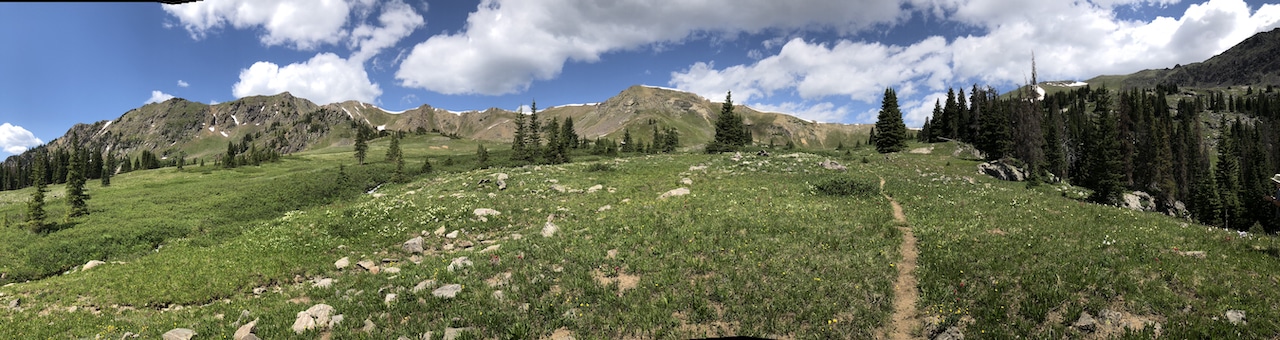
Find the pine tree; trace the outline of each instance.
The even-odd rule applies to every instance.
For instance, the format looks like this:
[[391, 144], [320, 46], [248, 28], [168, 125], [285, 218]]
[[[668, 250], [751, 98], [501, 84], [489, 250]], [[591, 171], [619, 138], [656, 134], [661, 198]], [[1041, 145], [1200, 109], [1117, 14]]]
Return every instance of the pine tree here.
[[31, 231], [39, 233], [44, 231], [46, 226], [46, 213], [44, 209], [45, 201], [45, 195], [48, 191], [45, 178], [46, 167], [44, 161], [47, 157], [42, 149], [36, 155], [36, 160], [33, 161], [32, 181], [35, 188], [33, 192], [27, 207], [27, 220], [28, 226]]
[[622, 141], [621, 150], [619, 151], [626, 153], [630, 153], [635, 151], [634, 142], [628, 129], [624, 129], [624, 135]]
[[546, 163], [555, 164], [562, 163], [560, 148], [563, 142], [560, 136], [561, 129], [559, 123], [555, 118], [551, 118], [545, 129], [546, 131], [547, 147], [543, 150]]
[[[237, 149], [233, 142], [228, 142], [228, 146], [226, 152], [224, 154], [222, 163], [225, 168], [235, 168], [237, 165], [237, 161], [235, 157]], [[357, 148], [359, 145], [357, 143]]]
[[105, 163], [104, 168], [101, 172], [101, 185], [104, 187], [110, 186], [110, 179], [114, 174], [115, 168], [115, 164], [116, 158], [109, 155], [105, 157]]
[[525, 146], [528, 156], [527, 161], [533, 163], [537, 163], [542, 153], [541, 134], [543, 133], [542, 125], [537, 116], [537, 111], [536, 100], [531, 103], [531, 111], [528, 132], [528, 140]]
[[420, 173], [424, 174], [428, 174], [432, 173], [433, 169], [433, 167], [431, 163], [429, 158], [425, 158], [423, 164], [420, 169]]
[[1095, 202], [1107, 204], [1115, 204], [1120, 201], [1124, 188], [1124, 181], [1122, 148], [1118, 139], [1117, 119], [1111, 111], [1107, 97], [1103, 96], [1097, 103], [1097, 112], [1098, 116], [1097, 131], [1092, 137], [1093, 147], [1087, 154], [1090, 166], [1089, 173], [1091, 188], [1094, 192], [1090, 199]]
[[565, 149], [573, 148], [577, 148], [580, 139], [576, 133], [572, 117], [566, 117], [565, 121], [562, 125], [561, 137], [564, 139]]
[[385, 158], [386, 162], [395, 162], [401, 158], [402, 154], [401, 152], [400, 141], [399, 142], [400, 137], [398, 133], [392, 132], [391, 137], [390, 144], [386, 153]]
[[482, 144], [477, 146], [477, 151], [476, 155], [478, 167], [483, 169], [488, 167], [488, 160], [489, 156], [486, 148]]
[[354, 147], [355, 157], [360, 165], [364, 165], [365, 160], [368, 149], [367, 141], [368, 137], [363, 126], [357, 126], [356, 129], [355, 143]]
[[906, 147], [907, 130], [900, 111], [898, 105], [896, 93], [892, 88], [886, 88], [882, 103], [882, 107], [879, 113], [875, 128], [878, 132], [874, 141], [878, 153], [890, 153], [900, 151]]
[[1215, 168], [1215, 180], [1219, 194], [1219, 199], [1221, 207], [1222, 228], [1232, 228], [1244, 230], [1247, 226], [1238, 225], [1243, 211], [1243, 206], [1238, 194], [1242, 188], [1239, 176], [1240, 168], [1235, 141], [1230, 136], [1234, 130], [1226, 124], [1225, 118], [1223, 118], [1221, 135], [1218, 148], [1218, 161]]
[[71, 218], [89, 214], [87, 203], [89, 197], [84, 188], [86, 180], [85, 175], [86, 166], [83, 153], [78, 150], [79, 146], [78, 136], [73, 133], [71, 139], [71, 143], [72, 151], [66, 181], [66, 186], [67, 198], [69, 205], [69, 209], [66, 217], [68, 221]]
[[528, 129], [523, 112], [523, 108], [522, 107], [517, 110], [515, 121], [516, 129], [513, 137], [511, 159], [514, 162], [529, 162], [526, 150], [526, 140], [528, 137]]
[[727, 94], [720, 113], [715, 125], [715, 135], [714, 139], [706, 148], [706, 153], [732, 152], [736, 151], [747, 145], [750, 141], [750, 136], [741, 116], [734, 113], [734, 109], [730, 90]]

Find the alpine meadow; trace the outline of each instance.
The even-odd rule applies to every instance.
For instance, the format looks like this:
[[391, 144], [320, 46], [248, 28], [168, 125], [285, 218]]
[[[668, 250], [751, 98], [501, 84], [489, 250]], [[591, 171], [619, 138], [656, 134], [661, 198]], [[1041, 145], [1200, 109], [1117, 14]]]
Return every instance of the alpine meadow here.
[[[456, 5], [342, 1], [343, 31], [323, 36], [326, 4], [274, 7], [271, 18], [247, 15], [258, 6], [231, 0], [164, 5], [164, 30], [190, 42], [217, 45], [253, 26], [252, 44], [317, 54], [309, 62], [279, 66], [265, 61], [242, 67], [232, 101], [204, 103], [168, 94], [107, 120], [61, 125], [57, 138], [14, 149], [0, 165], [0, 339], [675, 339], [737, 337], [781, 339], [1276, 339], [1280, 333], [1280, 28], [1260, 30], [1198, 62], [1079, 80], [1042, 81], [1045, 53], [1036, 50], [1004, 67], [1028, 74], [1022, 83], [950, 85], [922, 100], [919, 81], [882, 84], [852, 76], [839, 80], [877, 87], [842, 97], [875, 97], [863, 113], [839, 108], [846, 124], [791, 104], [764, 104], [774, 95], [809, 100], [812, 83], [761, 90], [776, 78], [735, 81], [710, 93], [685, 77], [727, 78], [802, 59], [771, 59], [799, 48], [783, 40], [764, 42], [750, 67], [705, 63], [668, 74], [681, 89], [590, 80], [581, 75], [606, 68], [597, 59], [661, 58], [690, 37], [602, 47], [595, 34], [630, 40], [685, 26], [620, 33], [630, 26], [590, 27], [590, 13], [622, 21], [655, 19], [646, 10], [574, 9], [550, 32], [526, 32], [510, 53], [473, 51], [509, 26], [533, 19], [498, 12], [521, 4], [485, 0], [455, 30], [433, 27], [419, 45], [395, 45], [426, 23], [459, 21], [439, 14]], [[609, 89], [595, 103], [540, 106], [531, 94], [559, 77]], [[744, 39], [775, 30], [847, 29], [817, 21], [794, 27], [763, 18], [789, 15], [781, 8], [735, 19], [768, 21], [722, 32]], [[303, 77], [310, 67], [332, 71], [354, 66], [358, 80], [326, 76], [324, 86], [356, 94], [377, 90], [370, 99], [320, 97]], [[481, 110], [453, 111], [421, 103], [436, 99], [494, 100], [511, 96], [522, 102]], [[566, 74], [518, 69], [563, 56]], [[572, 39], [573, 50], [527, 48], [556, 39]], [[655, 60], [628, 73], [666, 73]], [[381, 107], [398, 101], [420, 106], [396, 112]], [[697, 26], [689, 32], [718, 36], [723, 28]], [[267, 68], [279, 81], [252, 83]], [[736, 45], [735, 39], [707, 38], [712, 46]], [[345, 59], [324, 49], [349, 48]], [[513, 79], [482, 83], [495, 74]], [[940, 13], [967, 14], [944, 5]], [[407, 72], [426, 64], [433, 72]]]

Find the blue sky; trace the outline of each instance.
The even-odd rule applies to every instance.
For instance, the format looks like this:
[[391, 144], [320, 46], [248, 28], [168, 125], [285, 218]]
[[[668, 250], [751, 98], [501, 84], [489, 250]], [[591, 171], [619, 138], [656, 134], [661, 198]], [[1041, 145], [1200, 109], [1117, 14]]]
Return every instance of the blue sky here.
[[536, 99], [541, 107], [603, 101], [635, 83], [677, 88], [718, 101], [731, 89], [736, 103], [825, 122], [871, 123], [884, 87], [897, 88], [907, 124], [918, 127], [947, 88], [986, 84], [1007, 90], [1029, 77], [1031, 52], [1035, 52], [1040, 80], [1084, 80], [1100, 74], [1122, 74], [1203, 60], [1258, 32], [1280, 27], [1280, 5], [1238, 0], [1050, 0], [1031, 2], [1016, 0], [700, 0], [678, 1], [636, 0], [606, 2], [587, 0], [384, 1], [369, 0], [212, 0], [180, 5], [145, 3], [0, 3], [0, 93], [0, 157], [61, 137], [74, 124], [113, 119], [145, 103], [175, 97], [206, 103], [225, 102], [245, 96], [287, 91], [321, 104], [347, 100], [366, 101], [392, 111], [428, 105], [454, 110], [498, 108], [514, 109]]

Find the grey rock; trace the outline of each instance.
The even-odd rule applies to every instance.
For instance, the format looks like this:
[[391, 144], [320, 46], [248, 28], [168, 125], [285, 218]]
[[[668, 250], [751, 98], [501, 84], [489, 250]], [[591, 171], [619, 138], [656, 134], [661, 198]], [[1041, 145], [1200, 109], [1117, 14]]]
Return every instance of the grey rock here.
[[659, 200], [666, 199], [671, 197], [675, 197], [682, 196], [690, 194], [690, 189], [686, 188], [681, 187], [681, 188], [674, 189], [662, 194], [658, 198]]
[[333, 285], [334, 279], [330, 278], [322, 278], [313, 284], [313, 287], [318, 288], [329, 288]]
[[362, 328], [361, 327], [361, 331], [366, 333], [370, 333], [376, 330], [376, 326], [370, 319], [366, 319]]
[[443, 226], [441, 226], [436, 230], [432, 233], [437, 236], [441, 236], [445, 234], [447, 232], [447, 228]]
[[603, 185], [597, 184], [587, 189], [587, 193], [594, 193], [604, 188]]
[[455, 239], [459, 236], [460, 230], [455, 230], [445, 235], [445, 237], [451, 239]]
[[436, 281], [431, 279], [426, 280], [422, 281], [413, 287], [412, 292], [414, 293], [418, 293], [426, 289], [433, 288], [437, 285]]
[[178, 328], [170, 330], [162, 335], [162, 339], [167, 340], [189, 340], [193, 338], [196, 334], [193, 330], [185, 328]]
[[1246, 317], [1246, 313], [1241, 310], [1229, 310], [1224, 313], [1229, 322], [1235, 325], [1247, 325]]
[[423, 252], [423, 247], [424, 239], [420, 236], [411, 239], [402, 244], [402, 249], [407, 252], [413, 254], [418, 254]]
[[1075, 328], [1085, 332], [1092, 332], [1096, 330], [1097, 326], [1097, 321], [1086, 311], [1082, 311], [1080, 317], [1071, 326]]
[[977, 164], [978, 172], [999, 179], [1009, 181], [1024, 181], [1026, 178], [1026, 174], [1024, 170], [1015, 166], [1006, 163], [1000, 160]]
[[1135, 192], [1123, 193], [1123, 207], [1126, 208], [1137, 211], [1155, 211], [1156, 207], [1155, 200], [1147, 193], [1140, 191], [1133, 191]]
[[453, 298], [462, 290], [462, 286], [458, 284], [449, 284], [433, 290], [432, 295], [436, 297], [446, 298]]
[[393, 303], [397, 298], [398, 295], [394, 293], [388, 293], [384, 298], [384, 303], [389, 305]]
[[846, 171], [848, 168], [832, 160], [829, 159], [819, 163], [819, 165], [828, 170]]
[[558, 184], [552, 184], [551, 189], [558, 192], [563, 193], [567, 192], [569, 189], [568, 187]]
[[453, 259], [447, 267], [447, 269], [450, 273], [463, 268], [472, 266], [473, 262], [468, 259], [469, 258], [465, 257], [460, 257]]
[[81, 270], [88, 270], [100, 265], [106, 264], [106, 262], [97, 260], [92, 260], [87, 262], [87, 263], [83, 265]]
[[475, 329], [471, 327], [466, 327], [464, 328], [446, 328], [444, 332], [443, 339], [446, 340], [454, 340], [458, 338], [464, 332], [470, 332]]
[[350, 261], [349, 257], [343, 257], [334, 263], [337, 269], [343, 269], [349, 266], [350, 265]]
[[964, 337], [961, 331], [957, 327], [953, 326], [948, 328], [944, 331], [933, 338], [935, 340], [963, 340]]
[[300, 334], [311, 329], [330, 327], [342, 319], [335, 317], [336, 320], [331, 320], [331, 315], [334, 311], [333, 307], [326, 304], [316, 304], [304, 311], [297, 313], [297, 317], [291, 328], [295, 333]]
[[240, 340], [257, 339], [257, 336], [253, 334], [255, 330], [258, 319], [252, 321], [239, 327], [233, 335], [233, 340]]
[[504, 179], [497, 179], [496, 182], [498, 190], [504, 190], [507, 188], [507, 184]]
[[21, 302], [19, 298], [14, 298], [16, 299], [11, 300], [8, 306], [9, 306], [10, 309], [18, 309], [20, 306]]
[[500, 248], [500, 244], [493, 244], [495, 245], [491, 245], [480, 251], [478, 252], [481, 253], [486, 253], [498, 250]]
[[541, 235], [544, 237], [552, 237], [558, 230], [558, 226], [551, 221], [547, 221], [541, 231]]
[[381, 270], [374, 261], [366, 260], [357, 262], [358, 266], [370, 272], [371, 273], [376, 274]]
[[693, 183], [692, 179], [685, 177], [687, 178], [682, 178], [680, 181], [681, 184], [686, 185], [692, 185]]

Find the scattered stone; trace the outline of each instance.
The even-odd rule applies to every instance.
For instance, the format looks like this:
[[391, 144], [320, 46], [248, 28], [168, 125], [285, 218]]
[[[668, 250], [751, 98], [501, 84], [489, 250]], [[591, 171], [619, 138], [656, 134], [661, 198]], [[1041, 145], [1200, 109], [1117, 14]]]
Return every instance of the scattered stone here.
[[1077, 321], [1072, 324], [1072, 328], [1073, 327], [1084, 332], [1094, 332], [1097, 328], [1097, 321], [1086, 311], [1082, 311], [1080, 316]]
[[541, 235], [545, 237], [552, 237], [558, 230], [558, 226], [551, 221], [547, 221], [541, 231]]
[[500, 273], [484, 281], [490, 286], [488, 287], [497, 287], [505, 285], [509, 282], [512, 277], [512, 272], [503, 272], [505, 273]]
[[334, 265], [335, 265], [337, 269], [343, 269], [349, 266], [350, 265], [350, 261], [349, 257], [343, 257], [335, 262]]
[[496, 290], [492, 293], [492, 297], [496, 300], [499, 301], [503, 301], [505, 300], [505, 296], [502, 290]]
[[936, 340], [962, 340], [965, 338], [959, 328], [953, 326], [948, 328], [943, 332], [939, 334], [932, 339]]
[[445, 235], [446, 238], [452, 239], [456, 239], [459, 235], [460, 230], [455, 230]]
[[498, 211], [493, 209], [485, 208], [478, 208], [473, 211], [473, 214], [482, 222], [487, 222], [487, 216], [496, 216], [502, 214]]
[[384, 298], [384, 303], [388, 304], [389, 305], [395, 301], [397, 297], [397, 294], [393, 293], [388, 293]]
[[121, 340], [123, 340], [129, 338], [137, 338], [141, 335], [136, 334], [132, 332], [126, 332], [122, 335]]
[[97, 260], [92, 260], [87, 262], [87, 263], [83, 265], [81, 270], [88, 270], [97, 266], [101, 265], [106, 264], [106, 262]]
[[505, 180], [509, 178], [509, 177], [507, 174], [503, 173], [495, 173], [494, 176], [499, 180]]
[[422, 281], [414, 286], [412, 290], [413, 293], [418, 293], [426, 289], [433, 288], [436, 286], [436, 281], [432, 279]]
[[442, 226], [436, 230], [432, 233], [437, 236], [441, 236], [445, 234], [447, 231], [446, 227]]
[[586, 192], [589, 193], [594, 193], [604, 188], [603, 185], [598, 184], [588, 188]]
[[390, 274], [396, 274], [400, 272], [402, 270], [398, 267], [386, 267], [381, 270], [384, 272]]
[[468, 259], [469, 258], [465, 257], [460, 257], [453, 259], [447, 267], [448, 272], [453, 272], [458, 269], [461, 269], [465, 267], [469, 267], [473, 265], [473, 262]]
[[507, 183], [502, 179], [497, 179], [496, 182], [498, 190], [505, 190], [507, 187]]
[[691, 179], [686, 177], [681, 179], [680, 183], [684, 185], [692, 185], [692, 183], [693, 183]]
[[455, 249], [455, 245], [453, 244], [446, 244], [442, 246], [442, 249], [446, 251], [451, 251]]
[[690, 189], [681, 187], [681, 188], [674, 189], [662, 194], [658, 198], [659, 200], [666, 199], [672, 197], [682, 196], [690, 194]]
[[1241, 310], [1229, 310], [1224, 313], [1229, 322], [1234, 325], [1247, 325], [1246, 316], [1245, 312]]
[[8, 305], [10, 309], [18, 309], [21, 303], [20, 299], [18, 298], [14, 298]]
[[447, 299], [455, 297], [462, 289], [462, 286], [458, 284], [448, 284], [433, 290], [432, 295], [436, 297], [445, 298]]
[[470, 241], [464, 240], [460, 242], [459, 242], [457, 246], [463, 249], [467, 249], [473, 247], [474, 243]]
[[322, 278], [313, 284], [313, 287], [318, 288], [323, 288], [321, 289], [329, 288], [331, 287], [334, 281], [334, 279], [330, 278]]
[[735, 152], [735, 153], [731, 158], [732, 161], [737, 162], [741, 161], [743, 157], [741, 153], [739, 152]]
[[361, 327], [361, 331], [367, 333], [371, 333], [376, 330], [376, 326], [370, 319], [366, 319], [362, 328]]
[[501, 246], [499, 244], [495, 244], [488, 247], [487, 247], [479, 252], [480, 253], [486, 253], [498, 250]]
[[828, 170], [846, 171], [848, 168], [832, 160], [829, 159], [819, 163], [819, 165]]
[[334, 311], [333, 307], [326, 304], [317, 304], [304, 311], [298, 313], [295, 322], [292, 326], [292, 330], [299, 334], [311, 329], [324, 328], [331, 327], [341, 320], [340, 315], [334, 318], [337, 320], [331, 320], [330, 316]]
[[170, 330], [162, 335], [162, 339], [167, 340], [189, 340], [193, 338], [196, 334], [193, 330], [185, 328], [178, 328]]
[[423, 245], [424, 239], [420, 236], [411, 239], [402, 244], [402, 249], [407, 252], [413, 254], [419, 254], [423, 252]]
[[695, 166], [691, 166], [689, 169], [689, 171], [703, 171], [707, 169], [707, 166], [703, 165], [699, 165]]
[[462, 332], [470, 332], [475, 329], [471, 327], [459, 328], [451, 328], [447, 327], [444, 332], [443, 339], [446, 340], [454, 340], [461, 336]]
[[252, 291], [254, 295], [260, 295], [266, 292], [266, 288], [264, 287], [255, 287]]
[[233, 335], [233, 340], [244, 340], [259, 339], [254, 333], [258, 319], [252, 321], [239, 327]]
[[377, 274], [380, 270], [374, 261], [367, 260], [357, 262], [358, 266], [373, 274]]
[[417, 255], [411, 255], [409, 259], [410, 262], [416, 264], [421, 264], [423, 260], [423, 258], [421, 256]]
[[602, 212], [613, 209], [612, 208], [611, 205], [606, 205], [597, 209], [598, 212]]

